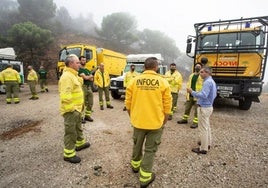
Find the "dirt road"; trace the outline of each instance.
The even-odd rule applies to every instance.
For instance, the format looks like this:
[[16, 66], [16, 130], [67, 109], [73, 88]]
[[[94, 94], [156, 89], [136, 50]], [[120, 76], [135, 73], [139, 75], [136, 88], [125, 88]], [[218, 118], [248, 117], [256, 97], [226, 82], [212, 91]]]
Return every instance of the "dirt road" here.
[[[94, 122], [83, 125], [85, 137], [92, 144], [89, 149], [78, 152], [83, 161], [79, 164], [71, 164], [63, 161], [63, 119], [59, 113], [59, 101], [57, 85], [49, 86], [49, 93], [39, 93], [40, 100], [28, 100], [30, 93], [27, 86], [21, 90], [21, 104], [5, 105], [5, 95], [0, 95], [0, 132], [1, 136], [0, 153], [0, 187], [4, 188], [31, 187], [81, 187], [85, 188], [98, 187], [139, 187], [138, 175], [132, 173], [129, 165], [132, 147], [132, 130], [127, 113], [123, 111], [123, 100], [112, 100], [115, 109], [99, 110], [97, 93], [94, 93]], [[154, 170], [156, 174], [156, 179], [150, 187], [160, 188], [191, 187], [268, 187], [268, 122], [268, 95], [261, 95], [261, 103], [254, 103], [249, 111], [239, 111], [236, 102], [217, 101], [211, 120], [212, 124], [213, 144], [211, 149], [207, 155], [198, 155], [190, 151], [195, 146], [198, 139], [198, 130], [189, 128], [190, 124], [186, 125], [179, 125], [175, 122], [180, 118], [184, 110], [183, 105], [185, 98], [181, 93], [178, 104], [178, 111], [174, 116], [173, 120], [168, 122], [165, 128], [160, 147], [155, 159]], [[97, 174], [94, 170], [97, 166], [101, 167]]]

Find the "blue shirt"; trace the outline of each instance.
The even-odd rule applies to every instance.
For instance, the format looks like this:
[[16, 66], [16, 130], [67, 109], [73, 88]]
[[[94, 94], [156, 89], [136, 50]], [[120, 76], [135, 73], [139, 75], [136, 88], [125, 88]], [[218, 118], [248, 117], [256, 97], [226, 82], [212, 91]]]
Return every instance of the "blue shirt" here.
[[210, 76], [206, 78], [205, 78], [203, 83], [202, 90], [200, 92], [192, 91], [192, 96], [198, 99], [197, 104], [198, 104], [202, 107], [212, 107], [215, 97], [216, 99], [217, 93], [216, 84], [214, 80], [213, 80], [211, 76]]

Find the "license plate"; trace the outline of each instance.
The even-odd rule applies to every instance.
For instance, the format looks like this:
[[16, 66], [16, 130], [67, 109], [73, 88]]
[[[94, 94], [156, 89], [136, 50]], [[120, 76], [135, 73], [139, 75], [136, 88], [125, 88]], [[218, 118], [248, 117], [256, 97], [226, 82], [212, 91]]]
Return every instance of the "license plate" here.
[[218, 91], [219, 90], [228, 91], [232, 91], [233, 89], [233, 87], [231, 86], [217, 86]]

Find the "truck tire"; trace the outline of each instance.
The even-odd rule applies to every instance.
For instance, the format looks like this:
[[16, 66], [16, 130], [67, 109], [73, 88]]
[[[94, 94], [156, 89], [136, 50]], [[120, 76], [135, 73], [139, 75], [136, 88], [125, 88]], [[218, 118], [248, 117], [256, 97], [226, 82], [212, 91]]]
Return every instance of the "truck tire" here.
[[252, 99], [249, 97], [244, 97], [243, 99], [239, 99], [239, 109], [244, 110], [249, 110], [251, 106], [252, 102]]
[[120, 99], [121, 97], [122, 96], [115, 91], [111, 91], [111, 96], [115, 99]]

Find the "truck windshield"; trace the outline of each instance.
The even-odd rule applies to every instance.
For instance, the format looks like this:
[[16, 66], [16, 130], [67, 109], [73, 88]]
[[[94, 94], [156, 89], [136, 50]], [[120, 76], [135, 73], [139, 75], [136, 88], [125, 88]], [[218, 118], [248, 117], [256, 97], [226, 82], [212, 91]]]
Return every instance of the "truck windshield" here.
[[59, 60], [61, 61], [65, 61], [66, 57], [70, 54], [74, 54], [78, 56], [79, 58], [81, 55], [81, 48], [65, 48], [61, 50], [59, 54]]
[[[135, 64], [135, 71], [139, 73], [142, 73], [144, 70], [144, 65], [142, 64]], [[130, 69], [130, 65], [132, 64], [127, 64], [124, 70], [125, 73], [129, 71]]]
[[21, 69], [20, 62], [16, 61], [4, 60], [0, 60], [0, 72], [4, 70], [4, 68], [5, 70], [8, 64], [12, 64], [13, 65], [13, 69], [20, 73], [21, 71]]
[[205, 49], [203, 50], [210, 49], [232, 49], [237, 48], [237, 49], [241, 48], [242, 49], [249, 48], [253, 49], [253, 48], [257, 49], [257, 46], [262, 45], [261, 36], [261, 32], [244, 32], [240, 33], [218, 33], [214, 34], [202, 35], [199, 39], [199, 49]]

